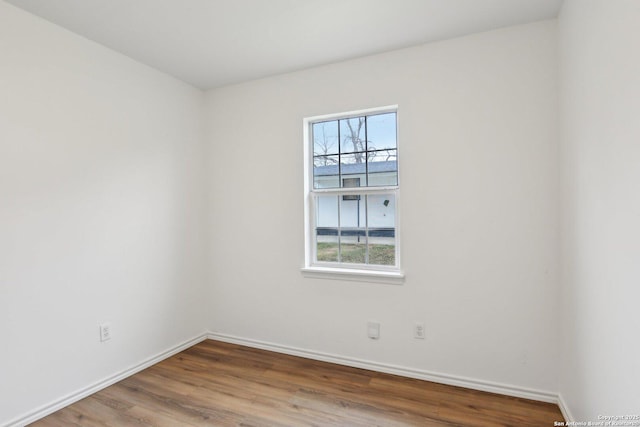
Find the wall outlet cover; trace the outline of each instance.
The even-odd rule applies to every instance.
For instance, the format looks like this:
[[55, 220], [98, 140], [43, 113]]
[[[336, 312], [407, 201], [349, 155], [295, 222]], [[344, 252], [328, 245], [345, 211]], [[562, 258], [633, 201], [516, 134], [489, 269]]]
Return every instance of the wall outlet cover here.
[[419, 339], [425, 339], [425, 335], [426, 333], [425, 328], [425, 324], [421, 322], [416, 322], [414, 326], [414, 338]]
[[104, 323], [99, 325], [100, 335], [100, 341], [103, 342], [107, 341], [111, 339], [111, 327], [110, 323]]

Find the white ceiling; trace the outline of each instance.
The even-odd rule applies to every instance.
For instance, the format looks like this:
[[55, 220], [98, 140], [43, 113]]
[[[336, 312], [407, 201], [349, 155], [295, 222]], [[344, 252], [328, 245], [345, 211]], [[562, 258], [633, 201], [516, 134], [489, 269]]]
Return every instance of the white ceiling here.
[[563, 0], [5, 0], [12, 4], [200, 88], [207, 89], [228, 84], [448, 38], [556, 17]]

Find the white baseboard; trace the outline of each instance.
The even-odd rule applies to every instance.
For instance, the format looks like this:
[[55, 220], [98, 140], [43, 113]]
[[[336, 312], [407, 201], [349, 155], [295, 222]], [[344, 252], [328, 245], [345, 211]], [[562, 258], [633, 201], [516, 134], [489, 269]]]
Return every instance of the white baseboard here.
[[568, 406], [561, 393], [558, 394], [558, 399], [557, 403], [563, 416], [564, 417], [566, 422], [575, 422], [575, 419], [571, 413]]
[[343, 356], [239, 337], [220, 333], [211, 332], [202, 334], [158, 354], [130, 368], [115, 374], [10, 421], [0, 427], [21, 427], [38, 420], [52, 413], [84, 398], [174, 355], [206, 339], [210, 339], [257, 348], [300, 357], [396, 375], [450, 385], [511, 396], [558, 404], [561, 411], [566, 421], [574, 420], [562, 396], [555, 393], [481, 380], [422, 370]]
[[207, 336], [210, 339], [247, 346], [300, 357], [391, 374], [439, 383], [516, 397], [551, 403], [559, 403], [557, 393], [531, 389], [493, 382], [422, 370], [342, 356], [310, 350], [303, 349], [219, 333], [212, 332]]
[[168, 358], [206, 339], [208, 335], [204, 333], [200, 335], [162, 352], [132, 367], [108, 377], [93, 384], [34, 410], [24, 415], [14, 419], [1, 427], [21, 427], [34, 422], [52, 413], [84, 398], [128, 377]]

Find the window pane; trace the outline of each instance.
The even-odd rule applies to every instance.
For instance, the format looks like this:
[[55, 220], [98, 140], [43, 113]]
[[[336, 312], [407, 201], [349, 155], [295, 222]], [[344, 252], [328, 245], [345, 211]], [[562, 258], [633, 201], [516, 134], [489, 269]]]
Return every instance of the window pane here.
[[343, 196], [340, 201], [340, 222], [341, 236], [340, 240], [341, 248], [341, 261], [345, 263], [357, 263], [364, 264], [366, 260], [366, 209], [364, 196], [357, 194]]
[[386, 113], [377, 115], [367, 116], [367, 140], [368, 144], [367, 149], [368, 151], [384, 149], [397, 149], [396, 117], [396, 113]]
[[318, 196], [316, 200], [316, 255], [317, 261], [334, 262], [339, 262], [338, 209], [339, 196]]
[[368, 195], [367, 200], [368, 238], [369, 264], [382, 265], [395, 265], [395, 196], [391, 194], [383, 195]]
[[354, 118], [340, 120], [341, 153], [351, 153], [361, 151], [366, 151], [365, 132], [365, 117], [356, 117]]
[[314, 156], [337, 154], [339, 153], [338, 146], [338, 121], [334, 119], [334, 121], [315, 123], [312, 128], [314, 149]]
[[314, 168], [313, 172], [314, 176], [314, 188], [336, 188], [340, 186], [339, 173], [339, 167], [338, 162], [339, 156], [335, 155], [333, 156], [318, 156], [314, 157]]
[[350, 177], [346, 177], [348, 178], [343, 178], [343, 188], [355, 188], [360, 187], [360, 185], [361, 181], [359, 177], [354, 177], [356, 178]]
[[396, 153], [396, 149], [389, 149], [389, 150], [373, 152], [369, 153], [368, 166], [368, 186], [379, 186], [392, 185], [394, 186], [398, 184], [398, 179]]
[[340, 155], [340, 161], [341, 175], [343, 180], [342, 185], [351, 182], [350, 179], [359, 178], [361, 185], [364, 185], [366, 176], [366, 172], [365, 153], [357, 153], [353, 154]]
[[358, 243], [354, 243], [352, 238], [350, 241], [341, 241], [341, 247], [340, 245], [342, 263], [364, 264], [365, 262], [366, 245], [364, 242]]
[[358, 229], [362, 229], [362, 236], [364, 236], [364, 232], [366, 220], [366, 208], [364, 200], [364, 196], [354, 193], [355, 194], [343, 195], [340, 199], [340, 227], [344, 230], [348, 228]]

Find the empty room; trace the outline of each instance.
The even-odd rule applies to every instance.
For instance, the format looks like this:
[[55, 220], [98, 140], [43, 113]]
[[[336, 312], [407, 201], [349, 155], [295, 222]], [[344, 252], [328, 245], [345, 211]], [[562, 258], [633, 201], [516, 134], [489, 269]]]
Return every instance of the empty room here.
[[640, 426], [640, 0], [0, 0], [0, 426]]

